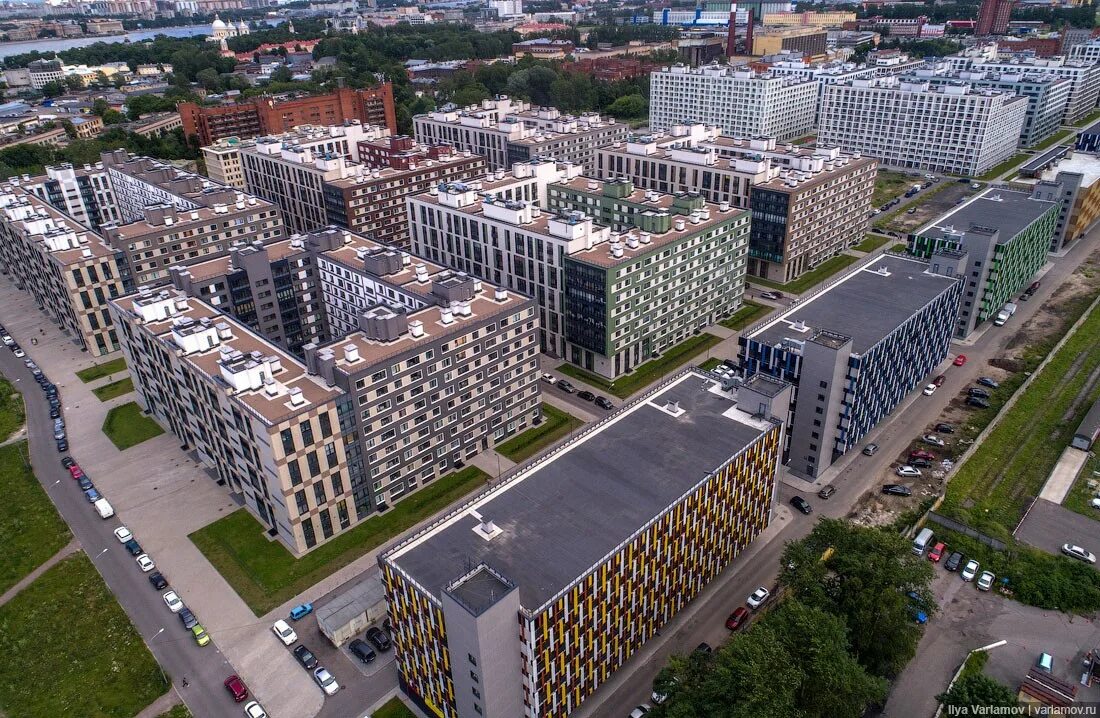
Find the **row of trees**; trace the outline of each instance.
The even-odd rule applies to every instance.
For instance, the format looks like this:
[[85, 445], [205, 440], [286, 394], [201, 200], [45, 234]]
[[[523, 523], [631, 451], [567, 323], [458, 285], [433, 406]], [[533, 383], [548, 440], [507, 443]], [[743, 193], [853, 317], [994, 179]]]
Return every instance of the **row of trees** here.
[[118, 127], [112, 127], [96, 138], [88, 140], [73, 140], [65, 147], [61, 148], [31, 144], [24, 144], [0, 149], [0, 179], [23, 174], [43, 174], [45, 166], [65, 162], [69, 162], [75, 165], [91, 164], [99, 161], [102, 152], [120, 148], [125, 148], [135, 153], [169, 160], [176, 159], [196, 160], [197, 151], [188, 145], [180, 128], [161, 136], [145, 137]]

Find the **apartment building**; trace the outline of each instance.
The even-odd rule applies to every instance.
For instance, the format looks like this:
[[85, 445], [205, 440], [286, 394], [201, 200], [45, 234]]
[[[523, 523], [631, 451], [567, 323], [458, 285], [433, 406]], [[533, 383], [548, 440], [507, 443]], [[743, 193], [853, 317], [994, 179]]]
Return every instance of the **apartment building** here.
[[344, 231], [330, 229], [308, 235], [307, 241], [318, 245], [317, 263], [333, 333], [338, 336], [346, 326], [345, 317], [355, 316], [355, 330], [325, 346], [306, 346], [306, 365], [329, 385], [340, 387], [347, 394], [342, 414], [356, 512], [361, 516], [383, 511], [422, 487], [454, 470], [480, 452], [541, 421], [538, 379], [538, 316], [534, 300], [459, 272], [451, 271]]
[[977, 47], [942, 59], [955, 71], [974, 70], [1005, 74], [1043, 73], [1070, 80], [1072, 85], [1062, 122], [1066, 124], [1072, 124], [1085, 117], [1096, 108], [1100, 97], [1100, 65], [1090, 61], [1069, 59], [1060, 56], [1047, 58], [1029, 57], [1017, 57], [1009, 58], [998, 55], [998, 46], [994, 44]]
[[1092, 38], [1092, 39], [1069, 46], [1066, 56], [1070, 62], [1086, 63], [1095, 65], [1100, 62], [1100, 39]]
[[790, 472], [812, 481], [849, 450], [860, 445], [862, 438], [887, 416], [947, 358], [959, 311], [964, 261], [945, 257], [932, 264], [888, 253], [851, 272], [826, 289], [744, 334], [739, 340], [739, 362], [745, 378], [766, 376], [795, 385], [792, 412], [783, 415], [787, 421], [786, 442], [781, 452]]
[[70, 164], [64, 163], [59, 165], [46, 167], [46, 175], [22, 181], [21, 186], [86, 227], [97, 230], [105, 223], [118, 220], [117, 201], [102, 163], [75, 168]]
[[711, 374], [689, 369], [670, 379], [624, 409], [591, 426], [541, 460], [524, 467], [378, 557], [388, 601], [401, 691], [427, 714], [445, 717], [538, 718], [571, 715], [753, 542], [772, 521], [777, 463], [791, 387], [766, 377], [748, 381], [735, 392], [723, 389]]
[[673, 193], [697, 191], [706, 201], [751, 209], [753, 218], [748, 267], [749, 274], [785, 283], [863, 239], [866, 231], [877, 170], [877, 160], [843, 153], [837, 148], [778, 145], [773, 138], [740, 139], [723, 137], [717, 128], [677, 125], [666, 135], [630, 135], [625, 142], [600, 149], [597, 164], [601, 176], [627, 178], [640, 188]]
[[255, 97], [236, 104], [205, 107], [188, 102], [180, 103], [178, 108], [186, 137], [193, 138], [201, 146], [208, 146], [220, 139], [232, 137], [247, 139], [259, 135], [286, 132], [300, 125], [331, 126], [358, 119], [362, 124], [384, 127], [395, 133], [397, 129], [392, 87], [390, 83], [384, 82], [372, 88], [358, 89], [340, 88], [329, 94], [303, 97], [294, 99], [277, 99], [270, 97]]
[[1039, 71], [1027, 73], [992, 73], [981, 70], [953, 72], [930, 68], [916, 71], [911, 77], [919, 81], [927, 81], [932, 86], [947, 86], [964, 83], [976, 88], [984, 88], [1018, 95], [1028, 98], [1027, 110], [1018, 145], [1025, 147], [1036, 145], [1059, 131], [1072, 90], [1072, 83], [1069, 79], [1043, 73]]
[[[1055, 235], [1061, 206], [1061, 192], [1045, 193], [1039, 186], [1029, 193], [993, 187], [986, 190], [909, 235], [909, 252], [937, 264], [944, 255], [953, 258], [961, 255], [966, 283], [954, 335], [964, 339], [997, 313], [1032, 281], [1035, 274], [1045, 263]], [[1041, 198], [1053, 194], [1055, 200]]]
[[594, 113], [586, 113], [576, 116], [564, 114], [552, 106], [534, 109], [527, 103], [515, 101], [505, 96], [499, 96], [480, 105], [461, 108], [450, 105], [413, 118], [416, 139], [423, 144], [447, 144], [457, 150], [483, 156], [491, 170], [509, 170], [513, 164], [542, 157], [580, 165], [589, 173], [595, 168], [595, 153], [598, 148], [624, 138], [629, 130], [628, 126]]
[[751, 54], [755, 56], [765, 56], [784, 51], [795, 53], [802, 57], [814, 59], [823, 59], [826, 55], [826, 44], [827, 32], [823, 28], [808, 26], [800, 27], [765, 27], [753, 32]]
[[1078, 151], [1069, 151], [1065, 155], [1032, 170], [1029, 163], [1021, 169], [1021, 177], [1014, 179], [1014, 183], [1027, 183], [1038, 189], [1037, 198], [1061, 202], [1050, 252], [1061, 252], [1085, 235], [1096, 226], [1100, 215], [1100, 156]]
[[761, 74], [749, 69], [713, 64], [696, 68], [680, 65], [670, 66], [651, 74], [650, 107], [650, 128], [667, 129], [674, 125], [699, 123], [719, 127], [726, 134], [739, 137], [769, 136], [782, 140], [794, 139], [809, 134], [814, 127], [818, 96], [818, 82], [797, 77], [786, 77], [765, 73]]
[[53, 207], [24, 186], [10, 181], [0, 186], [0, 271], [10, 276], [18, 287], [32, 295], [41, 311], [78, 345], [96, 358], [119, 349], [119, 342], [106, 302], [122, 293], [123, 285], [113, 249], [105, 244], [100, 236]]
[[855, 80], [839, 85], [828, 85], [823, 89], [818, 142], [878, 158], [884, 165], [965, 175], [980, 175], [1013, 155], [1022, 131], [1028, 107], [1027, 98], [993, 90], [975, 88], [967, 83], [933, 86], [930, 82], [886, 77], [869, 80]]
[[265, 243], [284, 237], [284, 227], [278, 208], [270, 203], [159, 161], [130, 155], [124, 150], [103, 153], [103, 161], [118, 207], [119, 220], [102, 224], [101, 231], [107, 243], [122, 255], [122, 280], [128, 293], [140, 286], [170, 282], [169, 267], [225, 255], [233, 245], [258, 241]]
[[353, 526], [360, 518], [353, 504], [338, 403], [344, 393], [310, 374], [301, 363], [226, 314], [196, 298], [165, 289], [157, 292], [148, 289], [113, 300], [111, 306], [140, 405], [198, 456], [269, 532], [296, 556]]
[[300, 235], [267, 243], [256, 242], [232, 246], [226, 255], [187, 265], [169, 267], [169, 274], [174, 288], [236, 318], [240, 322], [272, 343], [284, 348], [300, 358], [305, 344], [324, 342], [329, 338], [320, 283], [313, 249]]
[[236, 137], [227, 137], [216, 140], [213, 144], [201, 147], [205, 167], [207, 176], [216, 182], [241, 190], [246, 189], [240, 149], [242, 144], [248, 140], [243, 141]]

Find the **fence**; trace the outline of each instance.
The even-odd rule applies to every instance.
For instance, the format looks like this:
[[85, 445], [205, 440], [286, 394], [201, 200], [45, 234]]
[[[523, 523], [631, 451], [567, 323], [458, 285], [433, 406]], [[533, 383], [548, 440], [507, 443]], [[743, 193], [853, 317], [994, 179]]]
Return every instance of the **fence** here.
[[999, 551], [1003, 551], [1007, 547], [1004, 542], [984, 534], [971, 528], [967, 525], [945, 516], [943, 516], [933, 511], [928, 514], [928, 520], [950, 529], [974, 538], [983, 543]]

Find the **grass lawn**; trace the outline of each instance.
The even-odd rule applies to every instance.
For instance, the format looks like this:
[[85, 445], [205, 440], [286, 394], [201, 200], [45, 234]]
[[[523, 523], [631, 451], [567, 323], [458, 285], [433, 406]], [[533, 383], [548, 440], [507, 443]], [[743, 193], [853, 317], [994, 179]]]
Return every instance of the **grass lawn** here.
[[908, 252], [908, 246], [905, 242], [892, 245], [889, 249], [889, 251], [896, 252]]
[[717, 358], [710, 358], [703, 362], [699, 366], [700, 368], [706, 370], [713, 370], [722, 363], [722, 360]]
[[[1052, 359], [990, 433], [979, 449], [961, 466], [948, 485], [942, 510], [977, 529], [1004, 539], [1010, 534], [1028, 503], [1038, 492], [1087, 411], [1100, 394], [1100, 384], [1084, 392], [1089, 376], [1100, 368], [1100, 309], [1092, 312]], [[995, 395], [1008, 396], [1004, 386]], [[1031, 359], [1042, 356], [1036, 348]]]
[[1074, 485], [1062, 504], [1064, 507], [1094, 519], [1100, 519], [1100, 511], [1090, 506], [1091, 499], [1100, 491], [1100, 487], [1091, 490], [1088, 485], [1090, 480], [1100, 482], [1100, 477], [1093, 472], [1100, 472], [1100, 454], [1094, 454], [1087, 459], [1083, 468]]
[[102, 428], [103, 432], [107, 435], [119, 450], [124, 450], [164, 433], [163, 428], [152, 419], [142, 414], [140, 406], [135, 402], [130, 402], [111, 409], [105, 419]]
[[13, 385], [4, 378], [0, 377], [0, 441], [4, 441], [23, 426], [25, 418], [24, 407], [21, 394], [14, 389]]
[[0, 609], [0, 642], [4, 647], [6, 660], [0, 662], [0, 713], [19, 718], [52, 718], [56, 716], [80, 716], [90, 718], [128, 718], [137, 714], [168, 689], [157, 663], [86, 555], [79, 553], [52, 567]]
[[907, 189], [917, 182], [917, 179], [901, 173], [880, 169], [877, 173], [872, 201], [872, 206], [878, 208], [888, 201], [905, 193]]
[[0, 544], [3, 548], [4, 559], [0, 563], [0, 595], [7, 590], [67, 544], [71, 538], [69, 530], [29, 467], [24, 464], [28, 443], [22, 441], [0, 447], [0, 483], [3, 487], [5, 500], [0, 503]]
[[754, 323], [772, 311], [771, 307], [754, 302], [746, 300], [741, 308], [736, 311], [729, 317], [718, 323], [722, 326], [735, 331], [739, 331], [747, 326]]
[[796, 294], [807, 291], [826, 279], [848, 267], [860, 259], [844, 253], [827, 260], [814, 269], [787, 283], [783, 284], [750, 276], [746, 278], [751, 284], [765, 286], [771, 288]]
[[1087, 126], [1098, 119], [1100, 119], [1100, 108], [1092, 112], [1074, 124], [1073, 127], [1082, 128]]
[[528, 429], [496, 447], [497, 452], [518, 463], [536, 454], [584, 424], [581, 420], [544, 402], [541, 407], [543, 419], [541, 424]]
[[105, 402], [117, 397], [133, 392], [134, 388], [132, 380], [129, 376], [124, 379], [94, 388], [93, 392], [101, 402]]
[[889, 237], [868, 234], [862, 242], [852, 247], [853, 250], [866, 253], [872, 252], [881, 247], [889, 241]]
[[573, 377], [621, 398], [627, 398], [632, 394], [667, 375], [699, 353], [721, 342], [721, 338], [703, 331], [668, 349], [659, 357], [637, 367], [634, 371], [611, 382], [604, 378], [585, 371], [569, 364], [564, 364], [557, 368], [563, 374]]
[[178, 704], [168, 711], [161, 714], [157, 718], [193, 718], [192, 713], [188, 710], [186, 706], [182, 704]]
[[1045, 150], [1061, 142], [1074, 133], [1074, 131], [1068, 129], [1056, 133], [1034, 147], [1031, 149], [1040, 150]]
[[279, 542], [268, 540], [261, 525], [245, 510], [241, 509], [193, 533], [189, 537], [258, 617], [264, 614], [373, 549], [448, 506], [472, 491], [484, 487], [489, 476], [475, 467], [469, 466], [459, 471], [429, 483], [381, 515], [368, 519], [346, 533], [296, 559]]
[[403, 704], [398, 697], [393, 697], [380, 708], [372, 713], [372, 718], [416, 718], [414, 713]]
[[100, 378], [124, 371], [126, 368], [126, 363], [124, 358], [120, 357], [85, 369], [75, 373], [82, 382], [87, 383], [94, 381]]
[[976, 179], [984, 181], [990, 181], [995, 179], [1009, 170], [1027, 159], [1030, 155], [1023, 153], [1018, 153], [1009, 159], [994, 167]]

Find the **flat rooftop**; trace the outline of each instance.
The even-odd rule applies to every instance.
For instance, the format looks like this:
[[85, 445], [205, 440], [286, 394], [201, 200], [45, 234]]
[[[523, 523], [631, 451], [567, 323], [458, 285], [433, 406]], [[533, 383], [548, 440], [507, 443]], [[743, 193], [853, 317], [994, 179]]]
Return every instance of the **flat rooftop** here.
[[[526, 469], [478, 497], [415, 538], [390, 550], [384, 557], [438, 597], [451, 582], [482, 562], [518, 587], [522, 606], [531, 611], [538, 609], [662, 513], [709, 474], [764, 435], [774, 424], [739, 409], [733, 396], [720, 390], [717, 382], [697, 370], [688, 371], [667, 386], [619, 412], [559, 450], [555, 455]], [[502, 530], [489, 541], [474, 530], [481, 522], [472, 512]], [[675, 415], [664, 408], [669, 401], [678, 402], [682, 413]]]
[[[750, 336], [753, 340], [775, 346], [785, 339], [807, 342], [820, 330], [853, 338], [852, 352], [862, 354], [886, 337], [916, 312], [953, 285], [958, 280], [927, 272], [928, 265], [923, 261], [891, 255], [884, 255], [868, 265], [849, 274], [832, 286], [776, 318]], [[887, 275], [878, 272], [881, 267], [886, 267]]]
[[1072, 156], [1064, 158], [1043, 172], [1041, 180], [1055, 181], [1059, 172], [1076, 173], [1083, 175], [1082, 186], [1086, 187], [1090, 186], [1100, 178], [1100, 157], [1082, 152], [1075, 152]]
[[[234, 257], [231, 253], [193, 264], [178, 265], [191, 276], [194, 281], [201, 281], [221, 277], [242, 267], [234, 265]], [[296, 254], [303, 254], [307, 251], [297, 239], [287, 238], [265, 244], [241, 243], [230, 247], [230, 251], [237, 249], [244, 251], [251, 251], [261, 249], [267, 252], [268, 262], [274, 262]]]
[[914, 233], [918, 235], [937, 239], [966, 233], [974, 224], [999, 230], [998, 243], [1005, 244], [1034, 222], [1055, 203], [1032, 198], [1029, 192], [1012, 191], [999, 188], [989, 188], [967, 202], [954, 209]]

